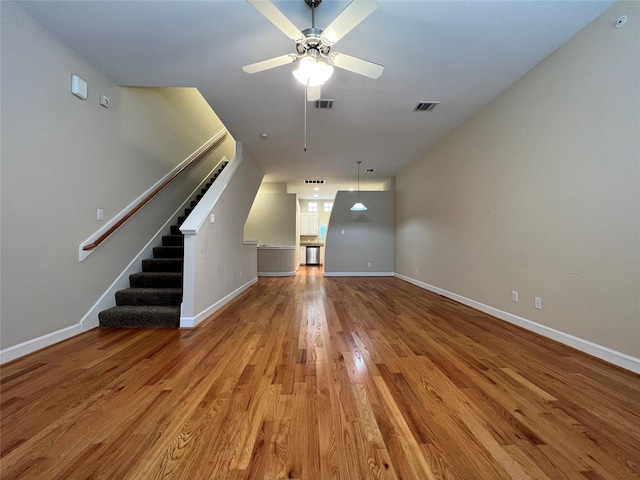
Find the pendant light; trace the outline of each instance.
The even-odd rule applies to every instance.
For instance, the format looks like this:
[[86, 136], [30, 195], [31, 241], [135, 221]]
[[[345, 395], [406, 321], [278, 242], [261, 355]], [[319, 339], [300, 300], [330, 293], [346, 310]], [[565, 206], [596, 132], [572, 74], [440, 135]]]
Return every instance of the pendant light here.
[[350, 210], [353, 211], [366, 211], [367, 207], [362, 204], [359, 199], [359, 190], [360, 192], [359, 185], [359, 177], [360, 167], [361, 161], [357, 161], [358, 167], [358, 183], [357, 198], [357, 202], [352, 206]]

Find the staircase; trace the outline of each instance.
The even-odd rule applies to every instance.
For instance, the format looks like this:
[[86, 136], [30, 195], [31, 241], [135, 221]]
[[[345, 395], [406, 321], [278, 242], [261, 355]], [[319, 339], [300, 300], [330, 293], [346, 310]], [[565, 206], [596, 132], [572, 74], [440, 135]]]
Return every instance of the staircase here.
[[153, 247], [153, 258], [142, 260], [142, 272], [129, 275], [130, 287], [115, 293], [116, 306], [99, 313], [100, 327], [124, 328], [167, 327], [178, 328], [180, 321], [180, 306], [182, 302], [182, 286], [184, 249], [184, 237], [178, 228], [185, 220], [228, 163], [224, 162], [195, 199], [185, 211], [185, 215], [178, 217], [178, 224], [170, 226], [170, 234], [162, 236], [162, 246]]

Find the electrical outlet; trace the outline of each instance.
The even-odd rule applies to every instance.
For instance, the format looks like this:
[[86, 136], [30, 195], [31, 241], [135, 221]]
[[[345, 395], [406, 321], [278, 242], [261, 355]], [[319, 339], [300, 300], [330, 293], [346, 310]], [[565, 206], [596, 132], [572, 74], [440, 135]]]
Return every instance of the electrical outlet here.
[[104, 219], [104, 210], [102, 209], [97, 209], [97, 215], [96, 217], [98, 221], [103, 221]]
[[419, 269], [417, 266], [415, 269], [415, 273], [418, 274], [419, 273]]
[[512, 302], [518, 303], [518, 292], [516, 291], [512, 291], [511, 294]]
[[372, 264], [370, 263], [372, 262], [368, 262], [367, 265], [369, 267], [371, 267]]
[[541, 297], [535, 297], [534, 300], [534, 307], [537, 309], [542, 309]]

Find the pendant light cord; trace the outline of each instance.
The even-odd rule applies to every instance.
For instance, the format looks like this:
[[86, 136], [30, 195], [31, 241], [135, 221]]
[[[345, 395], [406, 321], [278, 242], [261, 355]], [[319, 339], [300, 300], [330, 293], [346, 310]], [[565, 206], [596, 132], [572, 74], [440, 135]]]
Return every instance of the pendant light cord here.
[[358, 185], [357, 198], [357, 202], [360, 203], [359, 196], [359, 190], [360, 192], [359, 185], [359, 177], [360, 165], [361, 161], [357, 161], [358, 165]]

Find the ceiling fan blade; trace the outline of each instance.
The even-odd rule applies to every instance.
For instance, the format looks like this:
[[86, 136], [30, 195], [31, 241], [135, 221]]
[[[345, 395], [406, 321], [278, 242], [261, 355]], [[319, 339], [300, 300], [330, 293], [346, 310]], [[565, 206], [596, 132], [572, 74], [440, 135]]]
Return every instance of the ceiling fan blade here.
[[355, 27], [375, 10], [379, 7], [376, 0], [353, 0], [327, 28], [323, 31], [322, 36], [323, 43], [330, 46], [334, 44]]
[[376, 80], [384, 71], [384, 66], [351, 56], [339, 53], [334, 53], [329, 56], [329, 63], [335, 66]]
[[298, 59], [295, 55], [289, 54], [284, 55], [255, 63], [242, 67], [243, 71], [249, 74], [252, 74], [294, 62]]
[[283, 14], [268, 0], [248, 0], [246, 1], [255, 8], [280, 30], [295, 42], [299, 41], [305, 37], [303, 33]]
[[307, 101], [313, 101], [320, 100], [321, 96], [321, 87], [322, 86], [319, 85], [315, 86], [307, 86]]

